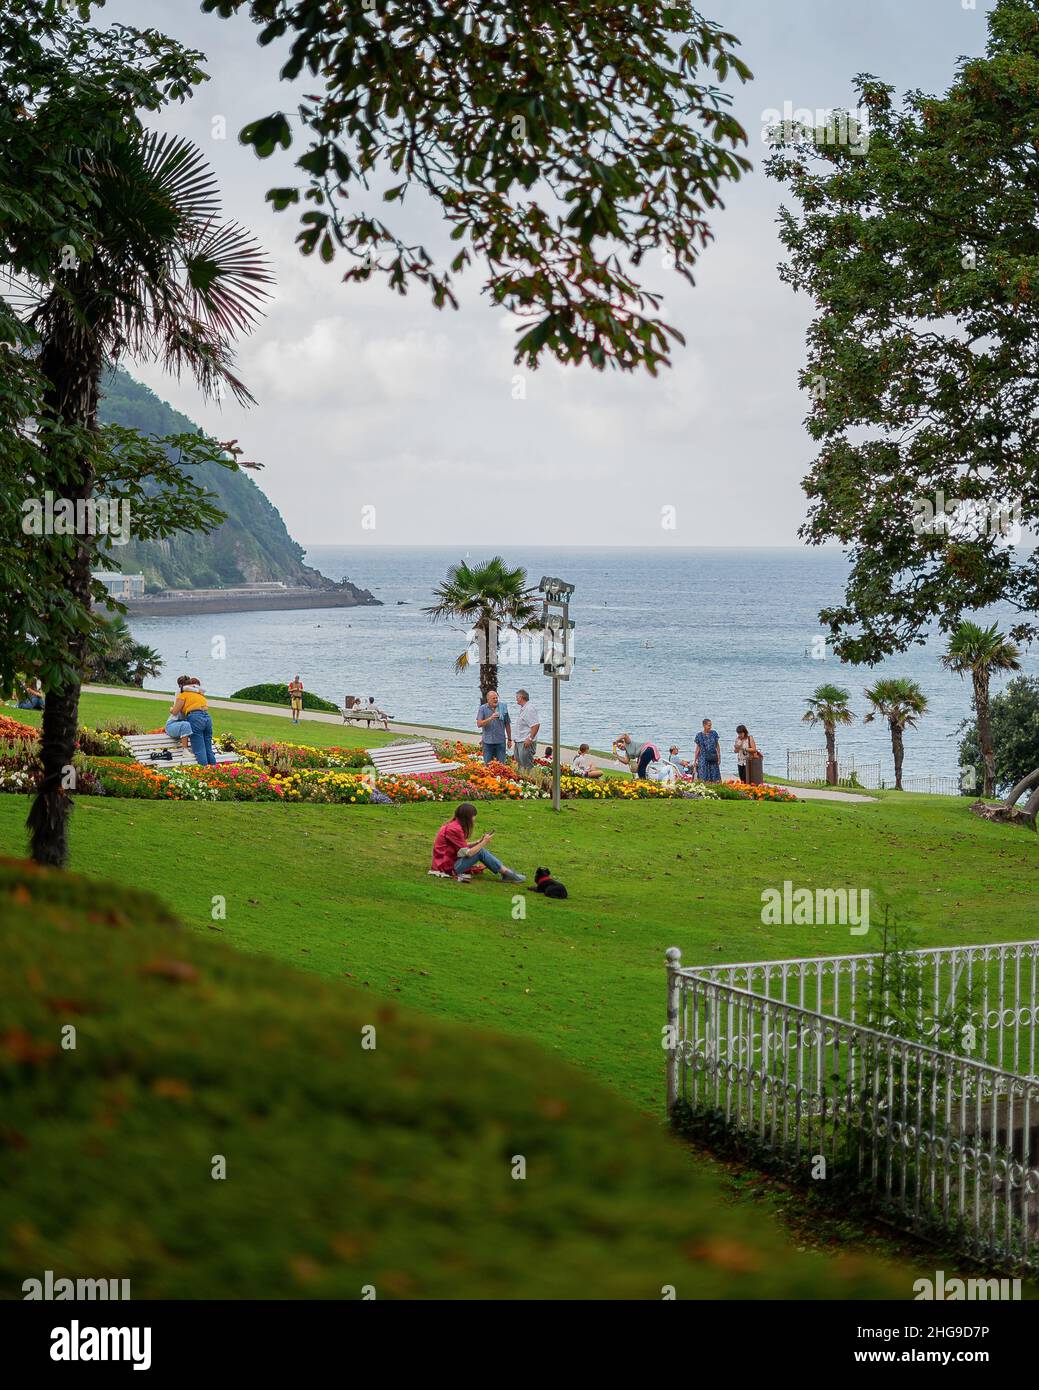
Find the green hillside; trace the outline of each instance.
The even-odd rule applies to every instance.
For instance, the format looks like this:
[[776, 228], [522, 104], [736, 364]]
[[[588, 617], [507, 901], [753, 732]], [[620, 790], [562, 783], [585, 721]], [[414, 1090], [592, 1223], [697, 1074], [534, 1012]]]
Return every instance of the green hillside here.
[[772, 1224], [722, 1203], [714, 1181], [665, 1130], [598, 1084], [530, 1043], [422, 1015], [338, 982], [325, 982], [186, 930], [149, 894], [0, 860], [0, 1089], [0, 1298], [16, 1296], [28, 1276], [129, 1278], [133, 1298], [635, 1298], [848, 1298], [903, 1297], [909, 1285], [896, 1270], [859, 1259], [830, 1259], [791, 1252]]
[[[216, 464], [203, 464], [195, 471], [228, 519], [211, 534], [184, 534], [165, 541], [128, 543], [113, 555], [123, 572], [144, 574], [148, 589], [218, 587], [258, 581], [281, 581], [291, 585], [327, 587], [330, 581], [303, 562], [304, 549], [292, 539], [280, 514], [248, 473], [225, 469]], [[197, 431], [199, 426], [158, 398], [151, 390], [120, 369], [106, 379], [100, 413], [102, 420], [156, 436]]]

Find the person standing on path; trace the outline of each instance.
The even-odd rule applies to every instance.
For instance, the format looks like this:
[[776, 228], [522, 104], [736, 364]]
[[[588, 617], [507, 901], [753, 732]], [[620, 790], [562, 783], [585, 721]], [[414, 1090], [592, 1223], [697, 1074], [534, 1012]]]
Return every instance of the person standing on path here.
[[293, 680], [288, 685], [290, 700], [292, 723], [299, 724], [301, 715], [304, 687], [298, 672]]
[[706, 782], [720, 782], [720, 742], [718, 732], [713, 730], [711, 719], [703, 719], [702, 724], [702, 732], [697, 734], [694, 740], [697, 750], [695, 762], [695, 776], [698, 780]]
[[485, 765], [493, 761], [504, 762], [507, 748], [512, 746], [511, 722], [507, 706], [500, 705], [498, 692], [492, 689], [486, 692], [485, 701], [478, 709], [476, 724], [481, 733], [483, 757]]
[[534, 762], [537, 736], [540, 728], [540, 716], [536, 708], [530, 701], [528, 692], [524, 689], [516, 691], [516, 700], [518, 707], [515, 734], [515, 756], [518, 767], [522, 769], [532, 769]]

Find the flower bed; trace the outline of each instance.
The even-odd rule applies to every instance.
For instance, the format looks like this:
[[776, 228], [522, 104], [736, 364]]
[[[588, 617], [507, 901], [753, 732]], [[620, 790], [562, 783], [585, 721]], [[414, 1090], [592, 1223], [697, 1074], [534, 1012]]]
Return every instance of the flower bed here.
[[242, 763], [211, 766], [181, 766], [159, 775], [163, 777], [183, 800], [202, 801], [280, 801], [285, 799], [285, 791], [282, 781], [255, 767]]
[[39, 730], [10, 717], [0, 715], [0, 740], [36, 740], [39, 735]]
[[80, 727], [77, 734], [77, 748], [84, 754], [91, 757], [127, 757], [128, 750], [121, 736], [106, 729]]
[[[440, 759], [457, 765], [419, 776], [376, 775], [365, 749], [337, 746], [325, 749], [266, 740], [241, 740], [225, 734], [213, 740], [222, 750], [239, 752], [242, 761], [214, 766], [165, 766], [163, 770], [126, 760], [127, 750], [119, 734], [108, 728], [79, 730], [80, 753], [76, 754], [77, 794], [182, 801], [274, 801], [343, 804], [536, 800], [551, 797], [551, 780], [540, 766], [530, 771], [496, 761], [485, 765], [473, 745], [444, 741], [433, 744]], [[787, 790], [769, 785], [756, 786], [735, 782], [707, 784], [681, 779], [669, 784], [624, 777], [582, 778], [562, 769], [560, 794], [567, 799], [608, 800], [685, 799], [713, 800], [724, 799], [791, 802], [798, 799]], [[0, 717], [0, 792], [32, 792], [39, 779], [37, 731]]]
[[168, 778], [140, 764], [117, 761], [113, 759], [96, 759], [90, 765], [98, 776], [102, 794], [124, 798], [163, 800], [168, 799], [177, 800], [181, 799], [169, 782]]
[[322, 770], [339, 770], [362, 769], [371, 764], [366, 749], [334, 746], [321, 748], [264, 740], [257, 741], [239, 740], [226, 736], [218, 741], [221, 750], [238, 752], [240, 756], [254, 765], [275, 773], [288, 772], [301, 769]]
[[732, 789], [740, 794], [743, 799], [759, 801], [784, 802], [795, 802], [799, 799], [791, 792], [784, 788], [768, 784], [752, 784], [744, 783], [731, 778], [721, 785]]
[[719, 799], [716, 788], [710, 784], [676, 780], [670, 783], [651, 782], [645, 779], [603, 778], [595, 779], [571, 775], [565, 776], [561, 774], [560, 785], [561, 797], [573, 799], [617, 800], [656, 799], [689, 799], [706, 800]]

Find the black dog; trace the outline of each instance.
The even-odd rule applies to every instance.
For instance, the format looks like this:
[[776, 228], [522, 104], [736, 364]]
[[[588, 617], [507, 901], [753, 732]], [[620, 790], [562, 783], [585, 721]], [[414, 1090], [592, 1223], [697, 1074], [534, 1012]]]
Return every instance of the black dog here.
[[539, 866], [534, 872], [534, 890], [554, 899], [568, 899], [568, 893], [566, 887], [560, 882], [552, 877], [549, 869]]

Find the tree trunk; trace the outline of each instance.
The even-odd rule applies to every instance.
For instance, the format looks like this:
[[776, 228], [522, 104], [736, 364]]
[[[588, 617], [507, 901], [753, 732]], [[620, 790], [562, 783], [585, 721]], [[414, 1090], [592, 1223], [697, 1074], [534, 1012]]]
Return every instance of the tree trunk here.
[[975, 707], [978, 736], [984, 772], [983, 797], [988, 798], [994, 796], [995, 780], [995, 758], [990, 716], [989, 697], [989, 680], [987, 671], [974, 672], [973, 678]]
[[[77, 631], [63, 654], [75, 673], [60, 686], [47, 688], [40, 743], [43, 777], [27, 818], [31, 855], [37, 863], [64, 868], [68, 858], [68, 819], [72, 803], [69, 793], [74, 789], [73, 763], [82, 672], [87, 653], [88, 635]], [[96, 429], [102, 361], [95, 344], [70, 311], [65, 325], [58, 325], [44, 340], [38, 364], [49, 384], [45, 397], [46, 415], [66, 427]], [[60, 439], [47, 440], [45, 422], [41, 424], [40, 440], [47, 460], [47, 476], [38, 480], [43, 489], [53, 491], [55, 503], [63, 497], [74, 504], [91, 499], [94, 485], [93, 462], [84, 449], [74, 449]], [[90, 608], [93, 538], [77, 528], [75, 537], [41, 536], [38, 544], [62, 546], [57, 559], [64, 572], [64, 585], [74, 603]]]
[[479, 624], [478, 639], [480, 650], [480, 682], [481, 698], [485, 701], [489, 690], [497, 689], [498, 671], [498, 625], [493, 619], [485, 620]]
[[890, 728], [895, 775], [895, 789], [902, 791], [902, 772], [904, 757], [903, 729], [896, 721], [890, 720]]
[[825, 730], [827, 753], [827, 768], [826, 779], [829, 785], [836, 785], [838, 781], [838, 772], [835, 741], [835, 728], [826, 724]]

